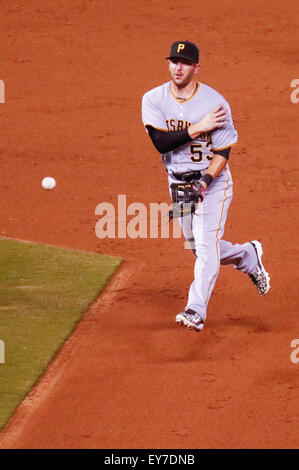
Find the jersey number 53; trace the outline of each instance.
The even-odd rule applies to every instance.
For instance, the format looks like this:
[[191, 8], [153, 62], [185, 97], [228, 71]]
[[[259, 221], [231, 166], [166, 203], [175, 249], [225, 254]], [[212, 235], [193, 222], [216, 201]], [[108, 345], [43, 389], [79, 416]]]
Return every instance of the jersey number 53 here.
[[194, 144], [190, 146], [191, 150], [191, 160], [196, 163], [198, 163], [202, 161], [203, 159], [212, 160], [212, 156], [214, 155], [208, 154], [204, 154], [202, 150], [203, 145], [201, 144]]

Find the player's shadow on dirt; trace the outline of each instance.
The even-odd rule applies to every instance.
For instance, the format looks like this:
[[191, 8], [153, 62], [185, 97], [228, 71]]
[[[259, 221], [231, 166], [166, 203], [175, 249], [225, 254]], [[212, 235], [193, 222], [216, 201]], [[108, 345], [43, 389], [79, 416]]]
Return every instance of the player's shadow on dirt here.
[[[155, 322], [147, 326], [147, 330], [150, 331], [157, 331], [173, 329], [174, 327], [173, 321], [168, 321], [164, 320], [166, 321], [156, 322]], [[142, 325], [139, 326], [141, 327], [139, 328], [144, 329], [144, 326]]]
[[211, 318], [209, 322], [209, 326], [213, 328], [220, 328], [222, 329], [228, 326], [231, 327], [241, 327], [248, 330], [248, 333], [270, 333], [272, 330], [272, 326], [270, 323], [255, 317], [249, 316], [251, 317], [231, 317], [223, 319], [219, 319]]
[[272, 332], [272, 326], [267, 322], [255, 317], [246, 318], [242, 317], [231, 317], [227, 318], [209, 318], [203, 331], [199, 332], [191, 331], [186, 328], [177, 326], [174, 321], [167, 320], [163, 321], [157, 321], [150, 324], [141, 324], [137, 327], [142, 334], [142, 340], [135, 340], [135, 347], [139, 355], [142, 355], [146, 362], [153, 364], [178, 363], [199, 363], [204, 364], [210, 361], [215, 361], [225, 358], [230, 359], [238, 356], [240, 347], [235, 342], [236, 336], [240, 335], [240, 338], [248, 335], [267, 334]]
[[[216, 330], [219, 329], [219, 333], [223, 331], [227, 326], [232, 327], [241, 327], [248, 330], [248, 333], [268, 333], [272, 332], [272, 325], [268, 322], [259, 319], [254, 317], [247, 318], [241, 317], [236, 318], [230, 317], [232, 318], [218, 319], [212, 318], [208, 318], [206, 324], [205, 329], [212, 328]], [[174, 327], [179, 328], [171, 321], [166, 320], [152, 323], [146, 326], [147, 331], [153, 331], [170, 330], [174, 328]], [[145, 326], [143, 325], [139, 325], [139, 328], [144, 330]], [[138, 324], [136, 327], [138, 328]]]
[[141, 334], [134, 338], [134, 346], [139, 356], [142, 356], [145, 361], [151, 364], [180, 363], [188, 363], [201, 362], [206, 359], [210, 359], [205, 352], [209, 343], [211, 340], [210, 335], [206, 335], [201, 332], [191, 331], [184, 327], [180, 327], [173, 321], [161, 321], [150, 324], [136, 326]]

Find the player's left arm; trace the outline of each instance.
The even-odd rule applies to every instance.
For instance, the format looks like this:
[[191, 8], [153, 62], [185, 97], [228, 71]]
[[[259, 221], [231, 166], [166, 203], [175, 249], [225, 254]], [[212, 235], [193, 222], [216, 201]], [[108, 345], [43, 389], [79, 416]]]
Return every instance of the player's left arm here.
[[213, 156], [210, 164], [207, 170], [203, 176], [202, 176], [198, 182], [194, 181], [191, 187], [191, 200], [193, 195], [195, 201], [203, 201], [206, 192], [209, 186], [212, 182], [223, 170], [227, 164], [230, 152], [230, 147], [222, 150], [218, 153]]
[[230, 109], [228, 103], [226, 103], [228, 111], [227, 121], [223, 127], [212, 131], [211, 136], [214, 154], [207, 170], [200, 180], [200, 181], [192, 184], [192, 189], [197, 200], [202, 201], [209, 186], [212, 182], [223, 170], [227, 164], [231, 148], [237, 141], [238, 135], [233, 122]]
[[222, 128], [216, 129], [211, 133], [211, 137], [214, 155], [213, 156], [210, 164], [205, 174], [206, 175], [206, 182], [203, 183], [206, 190], [211, 182], [221, 173], [227, 164], [232, 146], [236, 144], [238, 138], [238, 134], [234, 126], [230, 109], [229, 105], [226, 101], [225, 104], [228, 112], [227, 115], [227, 119], [225, 124]]
[[231, 149], [231, 147], [227, 148], [219, 151], [213, 155], [211, 162], [205, 174], [212, 176], [212, 180], [210, 178], [206, 178], [208, 182], [202, 181], [203, 184], [205, 189], [207, 189], [209, 181], [213, 180], [222, 172], [226, 165], [227, 165]]

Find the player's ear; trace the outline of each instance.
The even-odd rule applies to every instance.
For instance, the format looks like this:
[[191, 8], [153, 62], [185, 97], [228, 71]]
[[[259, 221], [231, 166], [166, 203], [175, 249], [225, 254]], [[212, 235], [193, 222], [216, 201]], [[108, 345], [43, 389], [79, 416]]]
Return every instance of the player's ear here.
[[197, 74], [199, 72], [200, 68], [200, 63], [196, 64], [194, 71], [194, 74]]

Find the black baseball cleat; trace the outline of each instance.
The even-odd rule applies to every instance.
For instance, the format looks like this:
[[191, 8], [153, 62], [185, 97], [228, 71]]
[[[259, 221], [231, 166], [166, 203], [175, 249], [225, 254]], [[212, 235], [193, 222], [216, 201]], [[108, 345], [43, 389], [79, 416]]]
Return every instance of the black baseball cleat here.
[[260, 295], [266, 295], [270, 288], [270, 275], [266, 271], [263, 265], [261, 260], [263, 252], [262, 246], [260, 242], [256, 240], [254, 240], [251, 242], [254, 247], [257, 255], [258, 263], [257, 267], [253, 273], [249, 274], [249, 276], [255, 286], [257, 290]]
[[179, 325], [184, 326], [185, 326], [191, 330], [193, 329], [197, 331], [198, 331], [202, 330], [204, 326], [204, 322], [200, 315], [198, 313], [191, 309], [187, 309], [186, 311], [179, 313], [176, 317], [176, 321]]

